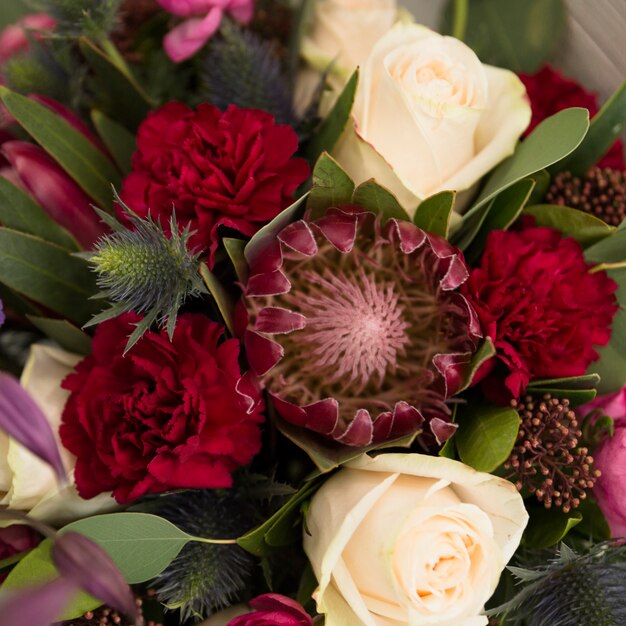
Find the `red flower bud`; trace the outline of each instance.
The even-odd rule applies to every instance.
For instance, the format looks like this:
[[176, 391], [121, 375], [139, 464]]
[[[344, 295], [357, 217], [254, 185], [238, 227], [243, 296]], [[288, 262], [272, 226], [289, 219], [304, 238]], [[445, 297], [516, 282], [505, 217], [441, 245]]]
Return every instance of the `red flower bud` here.
[[[97, 239], [106, 232], [106, 229], [93, 209], [91, 200], [52, 158], [36, 145], [21, 141], [11, 141], [3, 143], [0, 150], [9, 162], [22, 185], [54, 220], [71, 232], [83, 247], [90, 248]], [[5, 172], [3, 175], [10, 180], [14, 180], [14, 176]]]

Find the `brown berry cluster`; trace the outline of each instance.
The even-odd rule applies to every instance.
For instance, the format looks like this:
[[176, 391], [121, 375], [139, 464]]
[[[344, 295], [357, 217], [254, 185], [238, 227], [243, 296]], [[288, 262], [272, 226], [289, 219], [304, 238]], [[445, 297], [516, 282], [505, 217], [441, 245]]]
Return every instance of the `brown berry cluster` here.
[[[103, 606], [96, 610], [85, 613], [82, 617], [62, 622], [59, 626], [134, 626], [135, 622], [130, 620], [110, 607]], [[136, 623], [141, 623], [145, 626], [164, 626], [152, 620], [144, 621], [142, 608], [143, 602], [142, 598], [137, 598], [136, 603], [139, 610], [140, 620]], [[148, 597], [155, 597], [154, 590], [148, 590]]]
[[613, 226], [619, 226], [626, 216], [626, 183], [625, 172], [608, 168], [593, 167], [582, 177], [573, 176], [571, 172], [561, 172], [555, 178], [546, 195], [546, 200], [550, 203], [570, 207], [584, 211], [593, 215]]
[[511, 455], [503, 466], [511, 473], [506, 477], [514, 481], [519, 491], [526, 489], [549, 509], [553, 506], [560, 507], [566, 513], [575, 508], [587, 497], [587, 490], [592, 488], [600, 474], [599, 470], [593, 468], [593, 460], [587, 448], [578, 445], [582, 434], [574, 412], [570, 408], [568, 400], [553, 398], [548, 394], [539, 399], [528, 395], [522, 400], [513, 400], [512, 405], [520, 415], [521, 423], [517, 440]]

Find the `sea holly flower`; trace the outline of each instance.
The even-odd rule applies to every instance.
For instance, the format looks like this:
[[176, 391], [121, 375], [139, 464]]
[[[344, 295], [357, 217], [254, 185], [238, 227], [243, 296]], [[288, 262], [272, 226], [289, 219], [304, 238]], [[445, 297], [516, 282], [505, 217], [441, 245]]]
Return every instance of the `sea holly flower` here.
[[469, 276], [460, 252], [443, 239], [425, 232], [408, 222], [392, 219], [383, 225], [380, 218], [358, 207], [331, 208], [320, 220], [294, 222], [250, 256], [250, 277], [244, 294], [249, 324], [243, 336], [251, 368], [264, 382], [282, 419], [348, 445], [363, 446], [415, 432], [430, 418], [430, 429], [440, 443], [449, 437], [455, 428], [446, 421], [449, 410], [445, 401], [459, 389], [464, 368], [475, 349], [480, 330], [474, 312], [457, 289]]

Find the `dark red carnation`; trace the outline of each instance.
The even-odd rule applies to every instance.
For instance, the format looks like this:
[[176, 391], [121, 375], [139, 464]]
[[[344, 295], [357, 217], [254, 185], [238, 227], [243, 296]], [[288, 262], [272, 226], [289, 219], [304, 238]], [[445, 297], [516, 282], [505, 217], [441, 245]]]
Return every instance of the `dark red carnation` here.
[[238, 361], [240, 346], [237, 339], [221, 341], [224, 327], [198, 314], [184, 314], [179, 317], [172, 343], [164, 332], [147, 332], [126, 356], [122, 356], [128, 337], [139, 317], [133, 314], [127, 314], [98, 325], [94, 338], [92, 354], [79, 363], [74, 373], [66, 378], [62, 386], [71, 392], [63, 414], [60, 434], [64, 446], [77, 457], [75, 472], [76, 484], [81, 497], [88, 498], [110, 490], [119, 502], [129, 502], [145, 494], [161, 492], [171, 488], [207, 488], [228, 487], [232, 484], [231, 473], [235, 468], [249, 463], [260, 448], [259, 423], [263, 421], [261, 399], [258, 391], [247, 375], [241, 375]]
[[139, 128], [131, 172], [124, 182], [121, 197], [141, 218], [149, 214], [167, 227], [174, 208], [180, 227], [189, 224], [196, 233], [191, 240], [191, 246], [210, 253], [212, 258], [219, 242], [218, 228], [222, 226], [236, 230], [249, 237], [292, 202], [292, 195], [298, 186], [308, 178], [310, 168], [302, 158], [292, 158], [298, 147], [298, 137], [292, 127], [274, 124], [274, 118], [266, 112], [230, 106], [223, 114], [215, 105], [203, 104], [194, 110], [179, 102], [172, 102], [149, 115]]
[[[588, 91], [577, 82], [565, 76], [546, 63], [536, 74], [520, 74], [519, 76], [526, 88], [530, 100], [532, 111], [531, 123], [527, 129], [525, 135], [529, 134], [544, 119], [564, 109], [572, 107], [580, 107], [587, 108], [591, 117], [598, 113], [599, 107], [597, 94]], [[626, 166], [624, 159], [624, 146], [622, 140], [617, 140], [603, 158], [596, 164], [600, 167], [609, 167], [614, 169], [623, 170]]]
[[518, 398], [531, 379], [582, 375], [598, 355], [593, 346], [607, 345], [611, 335], [610, 326], [618, 307], [614, 294], [617, 286], [604, 271], [589, 273], [590, 266], [585, 262], [581, 246], [572, 238], [564, 237], [553, 228], [529, 226], [519, 231], [492, 231], [489, 235], [480, 266], [472, 271], [462, 290], [477, 312], [485, 334], [493, 340], [497, 353], [481, 374], [489, 373], [485, 386], [491, 397], [508, 392]]
[[312, 626], [313, 622], [311, 618], [300, 604], [289, 598], [278, 594], [267, 594], [256, 597], [248, 603], [256, 611], [233, 619], [228, 622], [227, 626]]

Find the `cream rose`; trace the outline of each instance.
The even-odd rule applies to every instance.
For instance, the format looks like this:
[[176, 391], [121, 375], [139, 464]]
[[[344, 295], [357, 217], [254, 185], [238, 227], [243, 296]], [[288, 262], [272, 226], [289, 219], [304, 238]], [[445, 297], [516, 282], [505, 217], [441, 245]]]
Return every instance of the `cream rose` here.
[[326, 482], [312, 499], [306, 520], [304, 547], [319, 582], [316, 598], [318, 611], [326, 615], [326, 626], [479, 626], [489, 623], [481, 614], [482, 608], [496, 588], [502, 570], [517, 548], [528, 519], [521, 497], [511, 483], [495, 476], [478, 472], [456, 461], [417, 454], [382, 454], [374, 458], [364, 455], [353, 461]]
[[358, 184], [373, 177], [391, 190], [409, 213], [413, 213], [421, 199], [443, 190], [463, 191], [470, 188], [491, 169], [514, 151], [517, 141], [529, 123], [531, 114], [524, 86], [513, 72], [482, 64], [470, 48], [457, 39], [442, 36], [423, 26], [399, 23], [380, 39], [363, 65], [353, 111], [353, 120], [336, 146], [334, 156]]
[[[52, 469], [21, 445], [0, 431], [0, 504], [28, 512], [33, 517], [54, 524], [62, 524], [78, 518], [99, 513], [115, 508], [115, 501], [105, 494], [88, 501], [81, 498], [71, 484], [75, 459], [58, 443], [64, 465], [69, 471], [69, 484], [61, 488]], [[69, 394], [61, 388], [62, 381], [72, 370], [81, 357], [47, 345], [36, 344], [31, 347], [30, 355], [20, 381], [24, 389], [29, 392], [47, 418], [54, 432], [58, 431], [65, 402]]]

